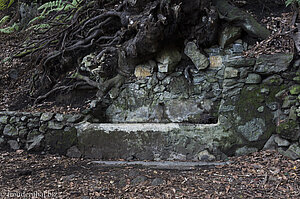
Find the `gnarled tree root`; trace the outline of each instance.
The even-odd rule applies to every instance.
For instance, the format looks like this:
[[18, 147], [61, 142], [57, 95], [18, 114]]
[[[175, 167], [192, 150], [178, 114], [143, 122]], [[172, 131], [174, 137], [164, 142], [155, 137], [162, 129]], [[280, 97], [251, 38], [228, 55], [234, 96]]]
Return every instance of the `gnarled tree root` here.
[[99, 99], [101, 99], [113, 88], [117, 88], [117, 89], [121, 87], [124, 84], [125, 80], [125, 76], [123, 76], [119, 74], [118, 75], [106, 81], [100, 86], [99, 90], [96, 95]]

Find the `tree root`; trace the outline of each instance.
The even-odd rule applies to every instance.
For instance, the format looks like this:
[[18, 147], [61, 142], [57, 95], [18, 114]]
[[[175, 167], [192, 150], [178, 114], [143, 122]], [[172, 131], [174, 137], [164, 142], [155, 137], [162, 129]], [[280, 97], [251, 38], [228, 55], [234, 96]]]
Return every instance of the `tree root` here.
[[45, 94], [40, 96], [39, 97], [35, 99], [34, 104], [35, 105], [41, 101], [44, 100], [54, 93], [58, 91], [64, 91], [68, 90], [69, 91], [74, 89], [79, 86], [85, 85], [86, 84], [82, 82], [78, 82], [73, 85], [67, 86], [62, 86], [56, 87], [51, 90]]
[[119, 89], [124, 83], [125, 81], [125, 77], [119, 74], [118, 74], [114, 77], [102, 83], [97, 83], [99, 82], [94, 81], [87, 77], [79, 74], [76, 74], [75, 77], [78, 80], [82, 80], [86, 82], [89, 85], [98, 89], [98, 91], [96, 95], [99, 99], [101, 99], [113, 88]]
[[79, 74], [78, 73], [73, 76], [78, 80], [82, 80], [84, 81], [89, 85], [98, 89], [100, 89], [101, 85], [101, 84], [95, 81], [94, 81], [87, 77]]
[[103, 83], [103, 85], [101, 85], [101, 87], [98, 91], [96, 95], [99, 99], [102, 99], [109, 91], [110, 90], [113, 88], [117, 88], [117, 89], [121, 87], [124, 84], [125, 80], [125, 76], [123, 76], [119, 74], [118, 75], [110, 79]]

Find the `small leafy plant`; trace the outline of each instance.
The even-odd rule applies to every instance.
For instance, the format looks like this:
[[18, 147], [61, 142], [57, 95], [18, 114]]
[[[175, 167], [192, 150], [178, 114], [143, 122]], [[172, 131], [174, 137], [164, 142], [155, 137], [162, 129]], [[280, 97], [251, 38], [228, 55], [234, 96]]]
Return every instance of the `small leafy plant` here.
[[285, 2], [286, 6], [288, 6], [292, 4], [296, 4], [296, 2], [299, 6], [300, 4], [300, 0], [286, 0]]
[[0, 0], [0, 11], [8, 8], [14, 3], [14, 0]]

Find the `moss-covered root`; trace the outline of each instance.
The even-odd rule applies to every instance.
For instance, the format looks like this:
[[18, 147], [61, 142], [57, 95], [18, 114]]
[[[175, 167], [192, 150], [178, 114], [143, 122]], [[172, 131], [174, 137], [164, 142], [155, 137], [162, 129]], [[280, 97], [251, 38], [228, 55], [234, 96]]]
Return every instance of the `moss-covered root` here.
[[270, 35], [270, 31], [260, 24], [249, 14], [236, 7], [231, 5], [225, 0], [213, 0], [213, 2], [217, 8], [220, 16], [220, 18], [225, 19], [226, 21], [234, 23], [239, 26], [250, 35], [254, 37], [259, 37], [257, 38], [265, 39]]

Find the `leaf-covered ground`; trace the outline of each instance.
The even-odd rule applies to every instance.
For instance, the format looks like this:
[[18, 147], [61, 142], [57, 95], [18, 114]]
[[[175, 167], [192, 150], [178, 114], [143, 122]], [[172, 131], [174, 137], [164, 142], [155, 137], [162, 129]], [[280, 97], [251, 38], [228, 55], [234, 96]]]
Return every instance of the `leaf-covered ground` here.
[[93, 198], [277, 198], [300, 198], [300, 160], [294, 161], [286, 158], [273, 151], [266, 151], [257, 153], [247, 156], [230, 158], [231, 164], [227, 165], [208, 168], [198, 168], [191, 170], [160, 170], [141, 167], [114, 167], [103, 166], [91, 162], [91, 160], [74, 159], [49, 155], [42, 155], [28, 154], [22, 151], [19, 151], [11, 153], [5, 152], [0, 152], [0, 188], [1, 198], [7, 198], [7, 196], [15, 196], [10, 198], [16, 198], [17, 194], [25, 194], [42, 198], [42, 194], [47, 194], [46, 198], [74, 198], [80, 198], [84, 199]]

